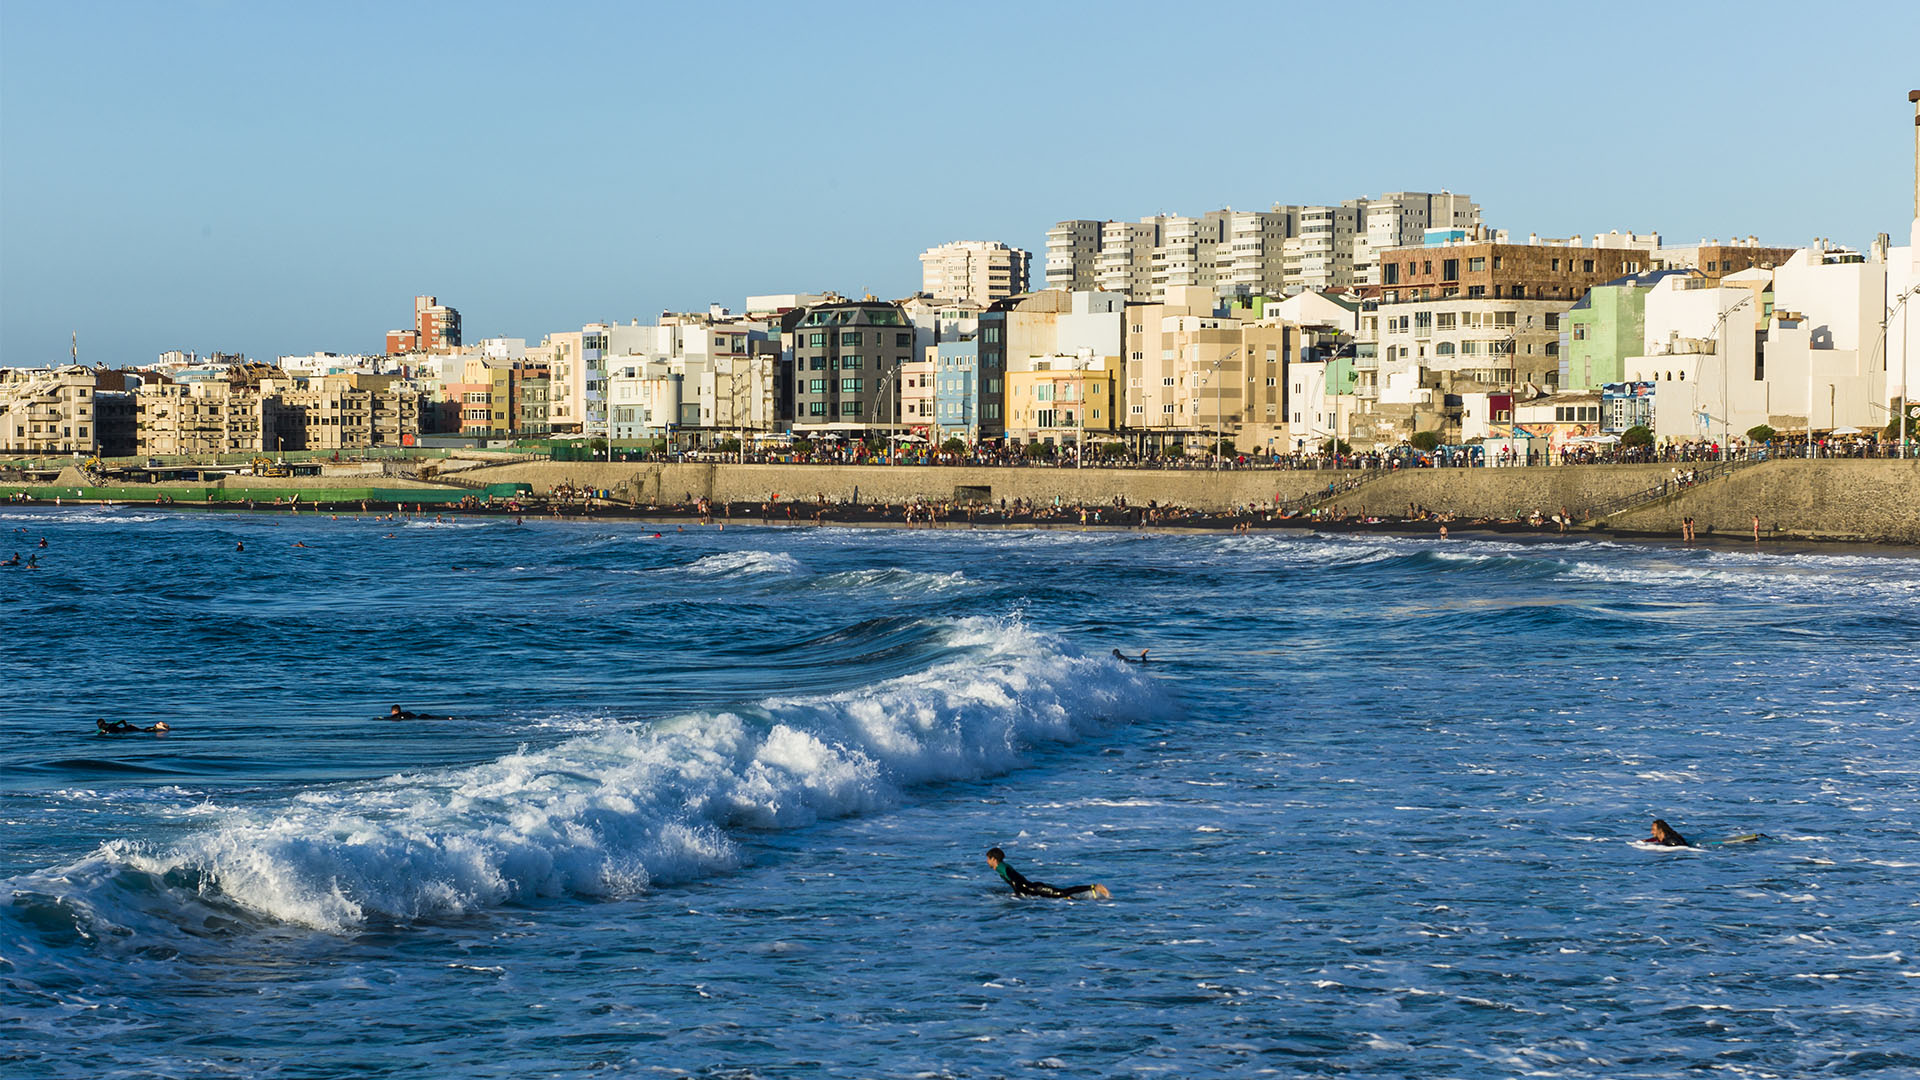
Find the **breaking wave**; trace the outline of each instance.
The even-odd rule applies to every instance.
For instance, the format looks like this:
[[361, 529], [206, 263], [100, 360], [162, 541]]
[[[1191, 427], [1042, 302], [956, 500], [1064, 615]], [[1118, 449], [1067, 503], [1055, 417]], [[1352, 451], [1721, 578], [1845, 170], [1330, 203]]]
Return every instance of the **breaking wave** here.
[[111, 841], [77, 864], [18, 877], [7, 883], [27, 922], [63, 924], [82, 937], [125, 936], [119, 925], [153, 915], [156, 894], [175, 894], [161, 907], [182, 913], [222, 908], [234, 916], [340, 932], [370, 922], [432, 918], [547, 897], [620, 897], [739, 865], [741, 831], [780, 829], [894, 806], [915, 785], [995, 775], [1018, 767], [1036, 746], [1071, 743], [1110, 724], [1150, 716], [1163, 700], [1155, 683], [1109, 659], [1078, 656], [1052, 637], [1004, 619], [966, 619], [940, 623], [944, 659], [923, 671], [838, 693], [766, 699], [749, 708], [691, 713], [654, 722], [612, 722], [544, 749], [525, 750], [482, 764], [309, 790], [279, 808], [209, 810], [178, 840]]

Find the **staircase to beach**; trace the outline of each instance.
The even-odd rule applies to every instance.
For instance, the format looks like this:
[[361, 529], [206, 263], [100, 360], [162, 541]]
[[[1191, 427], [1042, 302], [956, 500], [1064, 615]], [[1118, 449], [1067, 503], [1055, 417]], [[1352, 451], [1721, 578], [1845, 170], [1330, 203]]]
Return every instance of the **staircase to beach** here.
[[1673, 500], [1704, 485], [1723, 479], [1760, 462], [1753, 459], [1738, 459], [1700, 464], [1680, 471], [1675, 478], [1588, 508], [1586, 519], [1582, 524], [1588, 527], [1601, 526], [1614, 516]]

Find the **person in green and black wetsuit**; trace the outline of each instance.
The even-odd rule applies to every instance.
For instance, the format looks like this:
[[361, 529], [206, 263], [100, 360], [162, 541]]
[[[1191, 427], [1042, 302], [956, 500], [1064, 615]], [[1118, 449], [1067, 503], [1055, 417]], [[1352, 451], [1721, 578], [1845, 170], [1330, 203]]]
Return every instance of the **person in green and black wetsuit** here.
[[988, 850], [986, 858], [989, 865], [1012, 889], [1015, 895], [1049, 898], [1075, 898], [1079, 897], [1110, 898], [1111, 893], [1105, 886], [1097, 883], [1063, 888], [1030, 880], [1006, 863], [1004, 851], [997, 846]]

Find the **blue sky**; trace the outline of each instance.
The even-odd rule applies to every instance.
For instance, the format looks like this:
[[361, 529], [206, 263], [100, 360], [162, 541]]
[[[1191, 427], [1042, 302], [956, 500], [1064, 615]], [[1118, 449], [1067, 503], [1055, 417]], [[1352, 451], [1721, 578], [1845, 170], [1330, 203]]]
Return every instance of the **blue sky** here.
[[86, 362], [145, 364], [166, 348], [277, 353], [376, 351], [423, 292], [461, 309], [467, 337], [526, 336], [777, 292], [831, 289], [899, 296], [918, 288], [918, 251], [947, 239], [998, 239], [1039, 252], [1052, 221], [1328, 201], [1391, 190], [1453, 189], [1478, 198], [1490, 223], [1521, 235], [1652, 229], [1679, 240], [1750, 234], [1788, 246], [1824, 236], [1862, 247], [1880, 230], [1905, 238], [1912, 186], [1910, 89], [1920, 87], [1920, 16], [1912, 4], [1417, 5], [885, 4], [89, 3], [0, 1], [0, 364], [63, 362], [74, 330]]

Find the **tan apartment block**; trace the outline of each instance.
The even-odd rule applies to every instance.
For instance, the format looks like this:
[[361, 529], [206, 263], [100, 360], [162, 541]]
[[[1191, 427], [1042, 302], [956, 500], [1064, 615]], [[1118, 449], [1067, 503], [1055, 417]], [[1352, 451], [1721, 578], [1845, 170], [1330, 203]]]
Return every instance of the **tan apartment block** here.
[[923, 252], [919, 257], [923, 275], [922, 292], [935, 298], [964, 300], [983, 305], [1027, 291], [1031, 258], [1030, 253], [998, 242], [959, 241], [940, 245]]
[[97, 443], [94, 413], [96, 376], [92, 369], [76, 365], [50, 369], [0, 369], [0, 451], [25, 456], [47, 456], [94, 453]]

